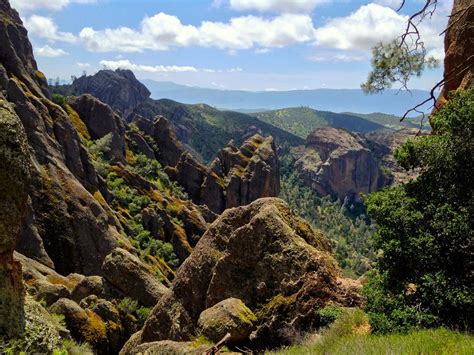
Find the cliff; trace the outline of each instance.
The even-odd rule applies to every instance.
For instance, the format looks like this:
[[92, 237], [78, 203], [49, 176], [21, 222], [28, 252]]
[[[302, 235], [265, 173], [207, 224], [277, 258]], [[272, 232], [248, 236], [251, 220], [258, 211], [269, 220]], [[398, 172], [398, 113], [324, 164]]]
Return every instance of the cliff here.
[[305, 184], [321, 195], [331, 195], [340, 199], [357, 200], [359, 192], [366, 194], [380, 189], [391, 182], [391, 177], [384, 172], [372, 151], [370, 150], [366, 139], [361, 136], [342, 129], [326, 127], [315, 130], [307, 137], [304, 152], [297, 156], [295, 166], [300, 176]]

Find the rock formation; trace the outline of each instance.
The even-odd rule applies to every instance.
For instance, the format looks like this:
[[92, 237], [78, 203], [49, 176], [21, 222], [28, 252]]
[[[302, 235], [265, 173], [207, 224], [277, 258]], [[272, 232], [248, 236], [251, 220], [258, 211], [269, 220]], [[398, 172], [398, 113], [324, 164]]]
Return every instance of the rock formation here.
[[114, 71], [110, 70], [102, 70], [92, 76], [82, 76], [74, 81], [72, 87], [74, 93], [78, 95], [87, 93], [92, 95], [101, 101], [111, 106], [113, 109], [121, 112], [125, 118], [129, 116], [137, 106], [148, 99], [150, 94], [147, 88], [136, 79], [132, 71], [118, 69]]
[[138, 344], [163, 340], [186, 341], [198, 333], [198, 323], [201, 312], [229, 298], [239, 298], [257, 316], [256, 329], [250, 337], [257, 347], [276, 346], [289, 342], [292, 332], [306, 331], [319, 326], [318, 309], [330, 302], [347, 306], [357, 305], [360, 301], [355, 283], [348, 280], [340, 279], [340, 272], [330, 252], [328, 241], [305, 222], [291, 213], [285, 202], [275, 198], [262, 198], [246, 206], [228, 209], [213, 223], [201, 239], [191, 255], [182, 265], [170, 290], [161, 298], [148, 319], [141, 333], [134, 335], [124, 349], [130, 349]]
[[307, 138], [304, 152], [298, 157], [295, 163], [296, 168], [304, 183], [320, 195], [331, 195], [342, 200], [347, 197], [351, 200], [357, 200], [359, 192], [366, 194], [378, 190], [391, 182], [391, 177], [385, 174], [375, 156], [369, 148], [365, 139], [361, 136], [342, 129], [326, 127], [318, 129], [311, 133]]
[[22, 333], [24, 325], [24, 291], [20, 264], [13, 257], [13, 253], [20, 235], [22, 220], [26, 212], [27, 202], [27, 188], [29, 181], [29, 158], [25, 132], [18, 117], [11, 106], [5, 101], [3, 96], [0, 92], [0, 333], [8, 338]]
[[443, 105], [448, 99], [448, 93], [453, 90], [470, 88], [473, 84], [474, 76], [474, 28], [472, 25], [474, 22], [474, 7], [471, 0], [455, 0], [449, 20], [446, 33], [444, 40], [445, 53], [444, 62], [444, 78], [445, 82], [441, 93], [438, 98], [436, 107]]
[[413, 170], [408, 171], [402, 168], [396, 161], [394, 154], [395, 150], [409, 139], [414, 139], [419, 133], [418, 129], [405, 128], [398, 131], [392, 132], [372, 132], [365, 135], [367, 145], [383, 168], [390, 172], [393, 178], [393, 183], [395, 184], [404, 183], [414, 178], [418, 175], [418, 172]]
[[279, 179], [279, 163], [274, 142], [272, 137], [263, 137], [257, 134], [247, 139], [239, 149], [232, 142], [225, 148], [220, 151], [215, 159], [208, 167], [197, 161], [191, 154], [187, 152], [179, 141], [171, 128], [167, 119], [161, 116], [156, 116], [154, 123], [138, 115], [133, 121], [144, 135], [152, 138], [159, 151], [155, 155], [157, 160], [167, 167], [168, 174], [183, 187], [191, 199], [196, 203], [206, 205], [212, 212], [219, 213], [228, 208], [247, 204], [261, 197], [273, 197], [278, 196], [280, 188]]

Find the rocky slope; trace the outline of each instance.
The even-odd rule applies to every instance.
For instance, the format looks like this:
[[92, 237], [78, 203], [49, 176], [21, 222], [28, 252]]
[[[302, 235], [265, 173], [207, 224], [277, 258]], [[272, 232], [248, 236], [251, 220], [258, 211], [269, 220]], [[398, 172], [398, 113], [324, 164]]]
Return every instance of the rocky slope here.
[[325, 127], [315, 130], [307, 138], [304, 150], [295, 154], [295, 166], [300, 176], [306, 185], [321, 195], [331, 195], [340, 199], [357, 200], [359, 192], [365, 194], [378, 190], [391, 182], [391, 177], [385, 174], [376, 158], [375, 154], [370, 150], [366, 139], [361, 136], [342, 129]]
[[[329, 302], [351, 307], [360, 303], [356, 282], [340, 278], [340, 272], [330, 253], [328, 241], [305, 222], [292, 214], [287, 205], [281, 200], [273, 198], [262, 198], [246, 206], [226, 210], [210, 227], [201, 239], [193, 252], [180, 269], [172, 286], [156, 305], [141, 332], [134, 335], [122, 350], [124, 354], [135, 353], [137, 344], [148, 343], [151, 352], [156, 341], [166, 340], [187, 341], [200, 333], [200, 327], [207, 325], [206, 313], [216, 314], [216, 321], [224, 320], [232, 314], [242, 312], [247, 315], [253, 331], [250, 337], [253, 348], [275, 347], [292, 341], [298, 331], [307, 331], [320, 325], [318, 310]], [[209, 310], [221, 301], [234, 304], [230, 299], [238, 299], [235, 307], [221, 305], [219, 309]], [[248, 323], [241, 323], [238, 329], [248, 329]]]

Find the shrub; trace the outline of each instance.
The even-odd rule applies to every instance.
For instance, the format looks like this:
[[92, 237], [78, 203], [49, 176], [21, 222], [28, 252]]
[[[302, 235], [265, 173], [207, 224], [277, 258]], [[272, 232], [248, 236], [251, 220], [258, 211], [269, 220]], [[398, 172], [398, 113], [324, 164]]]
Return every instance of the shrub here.
[[339, 306], [333, 305], [328, 305], [318, 311], [319, 316], [321, 325], [324, 326], [328, 325], [333, 322], [343, 314], [343, 308]]
[[138, 301], [135, 300], [128, 297], [127, 297], [123, 299], [122, 299], [118, 306], [119, 310], [126, 314], [133, 314], [138, 310], [139, 306]]
[[449, 103], [439, 110], [432, 119], [435, 135], [421, 136], [401, 146], [396, 153], [397, 161], [407, 169], [419, 168], [422, 172], [418, 178], [404, 185], [394, 187], [369, 195], [366, 201], [368, 213], [378, 225], [374, 238], [375, 247], [381, 250], [377, 262], [378, 271], [369, 274], [369, 281], [363, 289], [368, 302], [366, 309], [376, 332], [384, 333], [392, 330], [407, 331], [412, 328], [446, 326], [461, 329], [473, 329], [474, 301], [472, 271], [468, 266], [472, 261], [472, 247], [474, 219], [474, 186], [470, 177], [474, 176], [474, 89], [454, 94]]

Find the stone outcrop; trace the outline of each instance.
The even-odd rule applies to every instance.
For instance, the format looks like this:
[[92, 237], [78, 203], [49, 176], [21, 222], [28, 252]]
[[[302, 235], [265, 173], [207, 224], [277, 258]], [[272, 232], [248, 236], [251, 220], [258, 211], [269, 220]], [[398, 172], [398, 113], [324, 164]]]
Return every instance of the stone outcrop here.
[[20, 235], [22, 220], [26, 212], [27, 202], [27, 191], [29, 180], [30, 166], [26, 136], [20, 121], [13, 109], [4, 99], [0, 92], [0, 333], [8, 338], [22, 333], [24, 326], [24, 293], [21, 266], [13, 257], [14, 250]]
[[92, 95], [110, 106], [115, 110], [120, 111], [126, 119], [131, 114], [136, 107], [149, 98], [150, 94], [148, 89], [136, 79], [132, 71], [126, 70], [118, 69], [114, 71], [110, 70], [102, 70], [91, 76], [83, 76], [75, 80], [72, 85], [74, 94], [79, 95], [88, 93]]
[[68, 99], [68, 103], [78, 114], [80, 118], [85, 124], [91, 139], [94, 140], [100, 139], [109, 134], [111, 135], [110, 151], [105, 158], [109, 159], [113, 159], [117, 161], [124, 161], [125, 155], [125, 127], [121, 117], [114, 112], [110, 107], [91, 95], [86, 94], [78, 97], [73, 97]]
[[307, 137], [304, 153], [297, 157], [295, 164], [298, 173], [306, 185], [321, 195], [331, 195], [342, 200], [346, 198], [357, 201], [359, 192], [365, 194], [379, 190], [384, 186], [392, 182], [391, 177], [382, 170], [379, 162], [371, 151], [365, 138], [357, 134], [341, 129], [328, 127], [317, 129]]
[[470, 88], [474, 83], [474, 28], [472, 25], [474, 22], [474, 7], [471, 0], [454, 0], [452, 11], [448, 23], [447, 29], [444, 40], [445, 53], [444, 62], [444, 78], [445, 82], [441, 93], [438, 98], [436, 106], [438, 108], [447, 102], [448, 98], [448, 93], [453, 90]]
[[198, 320], [202, 312], [228, 298], [238, 298], [257, 315], [256, 329], [251, 336], [255, 345], [261, 347], [276, 346], [289, 342], [288, 335], [292, 331], [308, 331], [319, 326], [318, 309], [330, 302], [346, 306], [354, 306], [360, 303], [356, 285], [352, 281], [340, 279], [340, 272], [331, 254], [328, 241], [301, 219], [292, 214], [285, 202], [275, 198], [262, 198], [246, 206], [228, 209], [213, 223], [198, 243], [190, 257], [183, 263], [171, 287], [154, 308], [141, 333], [135, 335], [131, 341], [135, 344], [165, 340], [186, 341], [198, 333]]
[[102, 268], [105, 279], [125, 294], [137, 300], [142, 304], [146, 306], [154, 306], [168, 289], [158, 280], [157, 276], [136, 257], [125, 250], [118, 248], [105, 258]]

